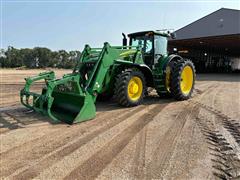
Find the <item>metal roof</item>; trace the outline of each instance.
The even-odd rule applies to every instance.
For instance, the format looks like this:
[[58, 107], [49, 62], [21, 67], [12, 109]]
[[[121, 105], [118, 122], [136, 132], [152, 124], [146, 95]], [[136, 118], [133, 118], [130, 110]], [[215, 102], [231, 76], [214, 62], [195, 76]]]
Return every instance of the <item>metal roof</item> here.
[[231, 35], [240, 34], [240, 10], [222, 8], [218, 10], [194, 22], [176, 31], [176, 40], [191, 39], [196, 38], [209, 37], [216, 36]]

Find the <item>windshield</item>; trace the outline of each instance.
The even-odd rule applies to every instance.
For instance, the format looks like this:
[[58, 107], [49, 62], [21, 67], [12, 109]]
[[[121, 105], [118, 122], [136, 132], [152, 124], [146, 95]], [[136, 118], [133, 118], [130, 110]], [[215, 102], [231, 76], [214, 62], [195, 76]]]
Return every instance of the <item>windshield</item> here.
[[140, 36], [136, 37], [133, 37], [132, 40], [132, 46], [140, 46], [142, 47], [142, 51], [145, 53], [149, 54], [153, 52], [153, 45], [152, 41], [153, 37], [151, 36]]

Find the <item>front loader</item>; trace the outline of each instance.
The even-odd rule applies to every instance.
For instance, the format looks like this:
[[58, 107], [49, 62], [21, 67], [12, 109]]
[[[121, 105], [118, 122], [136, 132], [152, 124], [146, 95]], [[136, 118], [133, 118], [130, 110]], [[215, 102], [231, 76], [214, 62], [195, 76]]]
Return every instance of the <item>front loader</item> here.
[[[127, 40], [125, 36], [123, 42], [123, 46], [112, 46], [108, 43], [104, 43], [103, 48], [92, 48], [88, 45], [86, 45], [72, 73], [64, 75], [61, 79], [56, 79], [53, 71], [41, 73], [38, 76], [27, 78], [25, 86], [20, 92], [21, 102], [26, 107], [49, 116], [54, 121], [62, 121], [70, 124], [84, 121], [95, 118], [96, 110], [95, 104], [97, 97], [108, 98], [113, 96], [116, 101], [121, 105], [127, 107], [140, 105], [147, 91], [147, 87], [151, 87], [155, 88], [159, 96], [171, 96], [178, 100], [186, 100], [190, 97], [194, 88], [195, 76], [195, 69], [193, 63], [189, 60], [184, 59], [176, 54], [168, 55], [167, 50], [167, 40], [170, 35], [164, 32], [148, 31], [129, 34], [129, 46], [127, 46]], [[41, 95], [30, 91], [30, 88], [33, 83], [40, 80], [44, 80], [46, 85], [42, 90]]]

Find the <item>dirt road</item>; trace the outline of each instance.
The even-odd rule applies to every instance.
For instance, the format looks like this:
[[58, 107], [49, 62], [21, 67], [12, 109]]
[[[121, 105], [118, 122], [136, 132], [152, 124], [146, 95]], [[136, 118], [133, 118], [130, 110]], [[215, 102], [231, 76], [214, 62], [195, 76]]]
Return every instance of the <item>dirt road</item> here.
[[[212, 74], [204, 75], [199, 75], [194, 94], [192, 100], [177, 102], [172, 99], [159, 98], [153, 91], [145, 100], [143, 105], [132, 108], [121, 108], [113, 102], [97, 103], [97, 119], [70, 126], [66, 124], [52, 124], [48, 118], [35, 113], [24, 108], [18, 102], [18, 92], [24, 84], [21, 78], [29, 74], [36, 74], [36, 71], [29, 72], [21, 71], [10, 73], [5, 71], [2, 75], [1, 80], [0, 137], [1, 146], [0, 151], [0, 176], [4, 179], [82, 179], [176, 179], [240, 179], [240, 81], [239, 74], [231, 75], [216, 75]], [[64, 71], [59, 71], [60, 76]]]

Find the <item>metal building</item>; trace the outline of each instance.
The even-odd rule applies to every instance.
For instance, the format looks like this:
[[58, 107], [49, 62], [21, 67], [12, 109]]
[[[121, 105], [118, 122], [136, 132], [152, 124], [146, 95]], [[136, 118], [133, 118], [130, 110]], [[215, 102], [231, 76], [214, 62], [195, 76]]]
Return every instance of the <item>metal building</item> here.
[[227, 72], [236, 70], [240, 70], [240, 10], [222, 8], [188, 25], [176, 31], [176, 39], [169, 41], [170, 50], [174, 49], [178, 51], [179, 54], [187, 58], [190, 58], [195, 64], [197, 72]]

